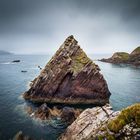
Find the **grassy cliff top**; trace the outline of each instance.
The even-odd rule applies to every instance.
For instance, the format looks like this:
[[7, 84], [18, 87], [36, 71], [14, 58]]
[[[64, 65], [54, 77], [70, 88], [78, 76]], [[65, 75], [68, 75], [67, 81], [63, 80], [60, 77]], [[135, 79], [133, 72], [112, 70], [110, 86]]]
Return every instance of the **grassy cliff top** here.
[[125, 52], [117, 52], [113, 54], [112, 59], [116, 59], [127, 60], [129, 58], [129, 54]]
[[122, 110], [118, 117], [113, 120], [110, 121], [108, 125], [108, 128], [112, 131], [117, 133], [120, 130], [127, 124], [132, 123], [130, 122], [135, 122], [139, 128], [140, 126], [140, 103], [136, 103], [136, 104], [130, 106]]
[[140, 46], [138, 47], [137, 48], [133, 50], [131, 54], [133, 55], [136, 54], [140, 54]]

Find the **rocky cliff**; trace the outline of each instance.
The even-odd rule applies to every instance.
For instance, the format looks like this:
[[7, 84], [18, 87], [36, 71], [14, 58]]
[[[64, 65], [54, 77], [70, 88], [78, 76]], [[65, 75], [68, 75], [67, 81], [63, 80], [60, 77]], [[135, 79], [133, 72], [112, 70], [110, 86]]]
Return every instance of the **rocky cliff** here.
[[38, 77], [34, 79], [29, 90], [25, 93], [24, 93], [23, 97], [28, 100], [36, 102], [58, 103], [75, 104], [95, 104], [102, 105], [109, 102], [110, 92], [109, 92], [107, 84], [104, 78], [100, 72], [99, 73], [100, 70], [98, 66], [90, 60], [78, 44], [78, 43], [73, 36], [69, 36], [60, 47], [53, 57], [51, 59], [47, 64]]
[[133, 105], [128, 107], [122, 110], [123, 111], [115, 112], [113, 111], [110, 105], [106, 105], [102, 107], [96, 107], [91, 109], [87, 109], [81, 113], [79, 117], [72, 123], [60, 137], [59, 140], [139, 140], [140, 138], [140, 104], [135, 104]]
[[130, 64], [138, 66], [140, 65], [140, 47], [137, 47], [137, 48], [133, 50], [130, 54], [125, 52], [117, 52], [113, 54], [113, 56], [107, 59], [103, 58], [105, 59], [101, 59], [101, 61], [106, 62], [117, 64], [123, 63], [126, 64]]

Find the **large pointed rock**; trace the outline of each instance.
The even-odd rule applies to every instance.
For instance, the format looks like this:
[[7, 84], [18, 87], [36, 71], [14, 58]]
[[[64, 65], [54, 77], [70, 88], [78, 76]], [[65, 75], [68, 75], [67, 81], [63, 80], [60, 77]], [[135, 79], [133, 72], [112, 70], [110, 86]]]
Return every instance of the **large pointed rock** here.
[[101, 105], [106, 103], [109, 102], [110, 93], [106, 82], [102, 75], [99, 72], [99, 67], [91, 61], [80, 47], [77, 42], [74, 38], [73, 36], [69, 36], [60, 47], [56, 53], [47, 64], [40, 74], [33, 82], [29, 90], [25, 93], [24, 94], [24, 98], [35, 102], [59, 103], [74, 104], [101, 104]]

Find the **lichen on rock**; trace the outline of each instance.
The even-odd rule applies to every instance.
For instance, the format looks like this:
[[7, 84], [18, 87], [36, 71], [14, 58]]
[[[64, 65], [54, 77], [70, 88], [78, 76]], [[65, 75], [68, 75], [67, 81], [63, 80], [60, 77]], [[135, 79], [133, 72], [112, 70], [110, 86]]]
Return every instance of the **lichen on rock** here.
[[83, 50], [82, 50], [73, 36], [69, 36], [60, 47], [53, 57], [51, 59], [47, 64], [38, 77], [32, 82], [31, 87], [23, 96], [25, 99], [30, 100], [34, 102], [60, 103], [71, 104], [98, 104], [103, 105], [109, 102], [110, 93], [106, 82], [102, 75], [101, 75], [99, 71], [100, 71], [99, 67], [89, 58], [87, 56]]

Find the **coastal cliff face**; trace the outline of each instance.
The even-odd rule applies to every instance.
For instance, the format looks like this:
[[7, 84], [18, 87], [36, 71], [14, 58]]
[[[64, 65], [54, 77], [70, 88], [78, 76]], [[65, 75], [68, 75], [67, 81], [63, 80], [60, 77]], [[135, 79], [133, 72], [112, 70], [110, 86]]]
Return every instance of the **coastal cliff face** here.
[[31, 85], [30, 89], [25, 93], [24, 93], [23, 97], [28, 100], [36, 102], [58, 103], [75, 104], [93, 104], [104, 105], [104, 104], [109, 102], [110, 93], [106, 82], [103, 76], [99, 72], [100, 70], [98, 66], [90, 60], [78, 44], [78, 43], [74, 38], [73, 36], [69, 36], [60, 47], [56, 53], [41, 72], [39, 76], [35, 78]]
[[138, 47], [133, 51], [131, 53], [129, 57], [129, 61], [128, 59], [129, 63], [132, 63], [136, 65], [140, 66], [140, 46]]
[[130, 53], [131, 54], [124, 52], [117, 52], [113, 54], [113, 56], [107, 59], [104, 59], [106, 58], [99, 60], [101, 61], [111, 63], [118, 64], [122, 63], [126, 64], [130, 64], [138, 66], [140, 65], [140, 47], [137, 47], [137, 48]]
[[139, 140], [140, 138], [140, 104], [135, 104], [126, 108], [121, 111], [114, 112], [109, 104], [102, 107], [96, 107], [91, 109], [87, 109], [81, 113], [79, 117], [73, 122], [59, 138], [59, 140]]

